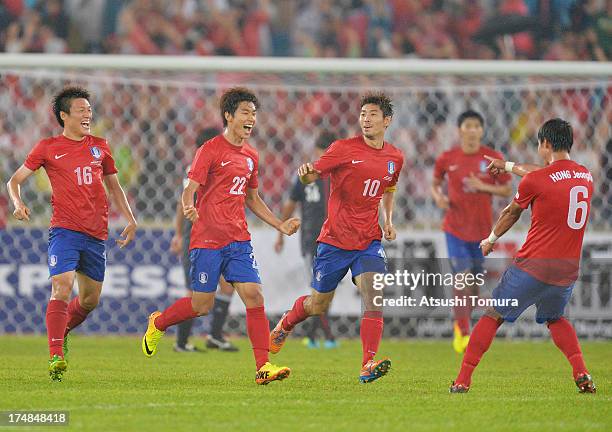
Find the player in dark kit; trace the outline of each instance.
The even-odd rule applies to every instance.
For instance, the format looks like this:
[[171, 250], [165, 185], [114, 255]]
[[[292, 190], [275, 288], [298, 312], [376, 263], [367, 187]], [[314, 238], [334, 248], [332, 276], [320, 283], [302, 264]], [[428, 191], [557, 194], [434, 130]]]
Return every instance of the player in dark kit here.
[[[142, 351], [148, 358], [156, 354], [158, 342], [167, 328], [188, 319], [207, 314], [213, 308], [216, 289], [221, 275], [233, 285], [246, 306], [247, 333], [251, 341], [256, 364], [256, 384], [265, 384], [288, 377], [291, 369], [272, 365], [269, 361], [269, 324], [265, 314], [264, 303], [258, 266], [252, 248], [244, 208], [245, 204], [258, 217], [284, 234], [293, 235], [301, 225], [299, 219], [292, 218], [283, 222], [273, 215], [258, 193], [258, 152], [246, 142], [256, 122], [256, 112], [259, 104], [255, 95], [246, 88], [233, 88], [224, 93], [221, 99], [221, 114], [225, 128], [223, 133], [206, 142], [197, 152], [188, 175], [189, 181], [182, 194], [183, 214], [193, 223], [190, 246], [192, 296], [179, 299], [163, 312], [156, 311], [151, 314], [147, 330], [142, 340]], [[197, 191], [197, 200], [194, 206], [194, 195]]]
[[[490, 231], [493, 223], [492, 208], [492, 195], [510, 197], [512, 192], [510, 183], [511, 177], [506, 173], [493, 177], [487, 171], [488, 157], [503, 158], [500, 153], [480, 143], [484, 133], [484, 119], [477, 111], [468, 110], [459, 115], [457, 122], [460, 144], [441, 154], [436, 161], [431, 189], [432, 196], [438, 207], [446, 211], [443, 224], [452, 271], [456, 273], [471, 273], [475, 275], [483, 272], [484, 257], [479, 246], [480, 242]], [[453, 307], [454, 320], [453, 333], [453, 347], [458, 354], [463, 352], [469, 340], [471, 315], [471, 306], [460, 306]], [[476, 286], [471, 286], [463, 289], [453, 289], [453, 296], [465, 299], [467, 295], [477, 295]], [[448, 194], [443, 193], [442, 186], [446, 179]]]
[[[24, 163], [14, 174], [8, 182], [9, 194], [15, 207], [14, 216], [19, 220], [29, 221], [31, 211], [21, 200], [20, 185], [40, 167], [44, 167], [53, 189], [51, 201], [53, 209], [49, 233], [48, 263], [51, 280], [52, 291], [46, 314], [46, 321], [50, 354], [49, 373], [52, 380], [61, 381], [67, 368], [68, 332], [83, 322], [87, 316], [98, 304], [103, 282], [106, 262], [105, 241], [108, 236], [108, 201], [104, 185], [128, 223], [117, 242], [122, 249], [133, 240], [137, 225], [123, 190], [119, 183], [115, 164], [106, 140], [90, 135], [92, 116], [89, 93], [82, 88], [71, 87], [63, 90], [53, 99], [53, 111], [58, 122], [63, 128], [63, 134], [39, 141], [27, 157]], [[75, 278], [78, 284], [78, 295], [70, 301]]]
[[[298, 204], [301, 208], [301, 231], [300, 235], [301, 245], [301, 251], [309, 275], [312, 275], [313, 262], [317, 247], [317, 238], [327, 217], [327, 203], [329, 196], [329, 179], [321, 178], [305, 186], [297, 177], [288, 199], [284, 204], [281, 216], [283, 220], [292, 216]], [[310, 320], [311, 325], [305, 342], [309, 348], [315, 348], [319, 346], [316, 335], [319, 325], [325, 334], [324, 348], [336, 348], [337, 344], [329, 325], [327, 314], [323, 314]], [[315, 145], [315, 159], [320, 158], [336, 137], [328, 132], [324, 132], [319, 137]], [[279, 233], [275, 246], [276, 253], [280, 253], [283, 247], [284, 239], [283, 235]]]
[[520, 165], [492, 158], [489, 169], [496, 174], [504, 171], [523, 176], [514, 199], [502, 212], [489, 237], [480, 243], [484, 256], [491, 252], [497, 239], [510, 229], [518, 220], [523, 210], [531, 207], [531, 225], [525, 242], [515, 257], [515, 261], [506, 271], [491, 296], [496, 303], [476, 324], [466, 350], [458, 376], [449, 389], [451, 393], [465, 393], [470, 389], [472, 373], [491, 344], [499, 327], [504, 321], [513, 322], [531, 305], [536, 305], [536, 321], [541, 324], [546, 322], [555, 345], [562, 351], [572, 366], [574, 380], [581, 393], [594, 393], [596, 389], [592, 379], [585, 365], [575, 330], [563, 315], [578, 275], [583, 239], [587, 223], [593, 191], [593, 179], [588, 169], [570, 159], [569, 153], [573, 143], [573, 133], [570, 124], [558, 118], [545, 122], [538, 132], [538, 152], [546, 166]]
[[[310, 295], [298, 298], [290, 311], [283, 316], [270, 335], [271, 353], [278, 353], [295, 325], [311, 316], [325, 313], [332, 301], [336, 287], [350, 269], [354, 281], [361, 293], [365, 309], [361, 323], [361, 335], [363, 352], [360, 382], [366, 383], [376, 380], [387, 373], [391, 364], [390, 359], [375, 360], [383, 330], [382, 307], [375, 304], [374, 298], [382, 293], [373, 289], [374, 274], [387, 272], [385, 253], [380, 241], [383, 234], [387, 240], [395, 240], [396, 234], [392, 221], [395, 189], [404, 160], [402, 153], [395, 147], [384, 140], [384, 133], [392, 121], [393, 109], [391, 101], [385, 94], [367, 94], [362, 98], [359, 121], [363, 134], [349, 139], [335, 141], [317, 162], [302, 165], [297, 172], [301, 181], [306, 184], [329, 176], [331, 189], [328, 205], [328, 215], [318, 239], [319, 244], [313, 267], [312, 291]], [[384, 212], [384, 226], [382, 231], [378, 222], [381, 199]]]

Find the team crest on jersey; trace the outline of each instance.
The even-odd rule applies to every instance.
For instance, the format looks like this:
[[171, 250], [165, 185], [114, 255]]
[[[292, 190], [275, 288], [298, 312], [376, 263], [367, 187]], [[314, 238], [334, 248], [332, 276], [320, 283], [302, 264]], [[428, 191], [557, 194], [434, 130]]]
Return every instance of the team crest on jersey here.
[[206, 284], [208, 279], [208, 274], [204, 272], [200, 272], [199, 275], [199, 282], [203, 284]]
[[254, 170], [254, 163], [252, 159], [250, 158], [246, 158], [247, 163], [248, 167], [251, 172]]
[[388, 161], [388, 173], [391, 175], [393, 175], [395, 171], [395, 165], [393, 161]]
[[99, 148], [94, 146], [90, 148], [91, 154], [92, 154], [94, 158], [98, 159], [100, 158], [102, 154]]
[[51, 267], [55, 267], [57, 264], [58, 260], [56, 255], [50, 255], [49, 258], [49, 264]]
[[485, 160], [481, 160], [480, 163], [480, 172], [484, 172], [483, 173], [487, 171], [488, 162]]

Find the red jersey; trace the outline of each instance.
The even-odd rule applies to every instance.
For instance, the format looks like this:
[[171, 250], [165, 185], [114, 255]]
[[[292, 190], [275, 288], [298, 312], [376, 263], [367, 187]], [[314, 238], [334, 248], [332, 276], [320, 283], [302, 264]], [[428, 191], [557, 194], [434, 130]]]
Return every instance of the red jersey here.
[[461, 147], [457, 146], [441, 154], [436, 161], [434, 171], [434, 178], [441, 180], [446, 176], [447, 180], [448, 197], [450, 204], [444, 218], [442, 229], [460, 239], [469, 242], [478, 242], [487, 237], [491, 230], [493, 222], [492, 217], [492, 198], [491, 194], [470, 189], [465, 182], [469, 177], [473, 174], [482, 181], [489, 184], [505, 184], [511, 181], [511, 176], [507, 173], [494, 177], [488, 173], [487, 168], [489, 161], [483, 157], [488, 156], [495, 158], [503, 159], [502, 155], [489, 147], [481, 145], [477, 153], [471, 154], [464, 153]]
[[571, 160], [558, 160], [548, 166], [528, 174], [520, 182], [514, 201], [524, 209], [531, 206], [531, 225], [525, 242], [515, 257], [516, 265], [541, 281], [553, 285], [568, 286], [577, 279], [582, 247], [593, 191], [593, 181], [591, 173], [583, 166]]
[[188, 173], [188, 178], [200, 184], [197, 193], [197, 200], [195, 205], [198, 211], [199, 217], [194, 223], [191, 232], [190, 249], [199, 248], [219, 249], [235, 241], [246, 241], [250, 240], [245, 213], [246, 188], [258, 188], [258, 152], [246, 142], [240, 146], [233, 145], [222, 135], [218, 135], [207, 142], [198, 149], [191, 167]]
[[51, 203], [53, 210], [50, 226], [64, 228], [85, 233], [104, 241], [108, 235], [108, 200], [103, 184], [103, 177], [117, 173], [117, 169], [106, 140], [89, 135], [77, 142], [62, 135], [40, 140], [25, 159], [24, 166], [33, 171], [43, 166], [49, 178], [52, 189]]
[[403, 154], [395, 147], [385, 141], [382, 149], [375, 149], [366, 144], [362, 135], [354, 138], [335, 141], [321, 158], [314, 163], [314, 168], [320, 172], [322, 177], [330, 176], [330, 193], [328, 205], [328, 215], [317, 241], [328, 244], [347, 250], [365, 250], [373, 240], [381, 240], [382, 233], [379, 223], [379, 204], [386, 189], [396, 185], [404, 162]]

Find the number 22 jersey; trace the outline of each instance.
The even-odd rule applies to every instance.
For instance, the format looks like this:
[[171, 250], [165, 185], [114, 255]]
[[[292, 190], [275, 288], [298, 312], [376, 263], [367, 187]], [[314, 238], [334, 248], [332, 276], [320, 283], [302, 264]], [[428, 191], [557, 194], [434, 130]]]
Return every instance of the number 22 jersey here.
[[317, 241], [348, 250], [365, 250], [372, 241], [381, 239], [382, 233], [379, 223], [379, 207], [383, 194], [387, 189], [395, 187], [404, 161], [402, 152], [386, 141], [381, 149], [375, 149], [367, 144], [362, 135], [353, 138], [335, 141], [321, 158], [314, 163], [314, 168], [319, 171], [322, 178], [330, 176], [330, 195], [328, 205], [328, 215]]
[[222, 135], [218, 135], [207, 142], [198, 149], [188, 174], [188, 178], [200, 184], [197, 193], [196, 207], [199, 217], [193, 224], [189, 249], [201, 248], [218, 249], [236, 241], [246, 241], [250, 240], [245, 213], [246, 188], [256, 189], [258, 185], [258, 152], [246, 142], [240, 146], [233, 145]]

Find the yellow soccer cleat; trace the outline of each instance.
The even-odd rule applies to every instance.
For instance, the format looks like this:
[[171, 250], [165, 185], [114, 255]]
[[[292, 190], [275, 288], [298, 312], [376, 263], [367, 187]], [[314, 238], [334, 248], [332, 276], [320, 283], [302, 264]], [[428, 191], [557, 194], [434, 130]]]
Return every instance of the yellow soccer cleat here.
[[256, 372], [256, 376], [255, 380], [257, 385], [266, 385], [271, 382], [277, 380], [282, 380], [286, 378], [290, 375], [291, 370], [287, 367], [279, 367], [267, 362]]
[[159, 330], [155, 327], [154, 320], [162, 313], [159, 311], [154, 311], [149, 317], [148, 327], [146, 332], [142, 340], [142, 350], [146, 357], [151, 357], [156, 354], [158, 342], [164, 334], [164, 331]]
[[457, 323], [455, 322], [453, 327], [454, 331], [453, 348], [458, 354], [462, 354], [465, 350], [469, 342], [470, 336], [468, 335], [463, 335]]
[[49, 364], [48, 368], [50, 377], [52, 381], [62, 381], [63, 375], [67, 369], [67, 363], [65, 359], [58, 356], [59, 355], [55, 355], [49, 360]]

